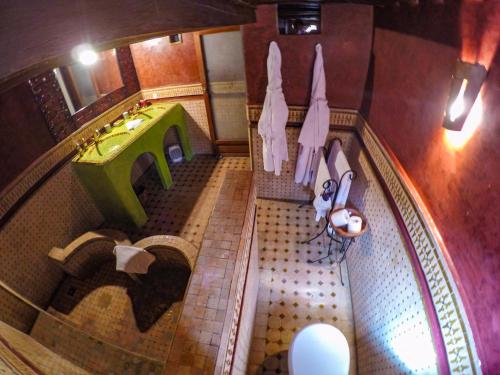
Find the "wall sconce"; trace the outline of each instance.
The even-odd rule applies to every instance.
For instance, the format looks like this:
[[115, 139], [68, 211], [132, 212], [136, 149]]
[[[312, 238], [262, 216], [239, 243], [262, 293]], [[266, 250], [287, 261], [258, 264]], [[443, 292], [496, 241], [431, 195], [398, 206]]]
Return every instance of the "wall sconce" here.
[[483, 65], [467, 63], [457, 59], [451, 84], [450, 93], [447, 104], [443, 125], [444, 128], [455, 131], [461, 131], [465, 121], [480, 91], [483, 82], [487, 73], [486, 69]]

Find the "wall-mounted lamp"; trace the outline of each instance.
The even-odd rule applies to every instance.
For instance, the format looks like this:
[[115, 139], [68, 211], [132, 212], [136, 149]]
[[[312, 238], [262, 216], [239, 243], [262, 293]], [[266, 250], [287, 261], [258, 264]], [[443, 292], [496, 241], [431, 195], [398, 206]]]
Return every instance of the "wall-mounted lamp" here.
[[452, 77], [451, 87], [443, 124], [444, 128], [455, 131], [461, 131], [465, 121], [480, 91], [483, 82], [486, 76], [487, 72], [484, 65], [467, 63], [457, 59], [454, 73]]

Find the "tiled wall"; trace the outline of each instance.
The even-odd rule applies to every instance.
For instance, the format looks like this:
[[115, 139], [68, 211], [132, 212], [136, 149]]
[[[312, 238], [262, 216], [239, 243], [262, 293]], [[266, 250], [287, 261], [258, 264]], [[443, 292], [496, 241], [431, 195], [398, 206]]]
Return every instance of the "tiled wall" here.
[[[435, 233], [391, 159], [367, 124], [359, 115], [347, 138], [344, 147], [349, 161], [360, 175], [352, 186], [351, 199], [368, 217], [370, 229], [358, 242], [349, 257], [349, 266], [357, 339], [359, 373], [377, 372], [384, 373], [449, 371], [453, 373], [480, 373], [480, 366], [469, 323], [454, 280], [447, 264]], [[284, 174], [278, 178], [262, 169], [261, 141], [256, 129], [252, 129], [252, 156], [259, 196], [282, 199], [307, 199], [292, 180], [295, 158], [298, 129], [287, 128], [290, 158]], [[291, 123], [300, 122], [305, 111], [292, 109], [289, 119]], [[253, 122], [258, 121], [258, 111], [248, 106], [249, 120]]]
[[437, 374], [437, 363], [430, 328], [420, 290], [404, 241], [383, 191], [376, 178], [359, 143], [355, 140], [348, 156], [351, 167], [357, 171], [358, 176], [351, 186], [350, 197], [352, 204], [364, 213], [370, 226], [369, 231], [357, 240], [350, 250], [347, 259], [355, 325], [358, 367], [358, 374], [399, 374], [403, 373], [426, 374]]
[[[287, 127], [286, 131], [288, 146], [289, 161], [282, 164], [282, 168], [281, 175], [276, 177], [274, 173], [265, 172], [263, 167], [262, 148], [262, 139], [255, 127], [251, 129], [252, 154], [253, 168], [255, 175], [259, 199], [260, 198], [308, 201], [312, 198], [310, 189], [300, 184], [296, 184], [294, 180], [296, 163], [298, 152], [298, 140], [300, 132], [300, 128], [294, 127]], [[349, 150], [351, 142], [353, 137], [353, 133], [348, 131], [339, 131], [331, 130], [328, 136], [328, 139], [336, 137], [342, 140], [344, 150]]]
[[[68, 163], [37, 190], [2, 228], [0, 232], [1, 255], [0, 260], [0, 268], [1, 280], [38, 306], [45, 307], [49, 301], [55, 289], [62, 278], [62, 271], [48, 260], [48, 252], [54, 246], [63, 247], [85, 231], [96, 228], [103, 220], [100, 213], [79, 182], [70, 165]], [[16, 301], [9, 298], [1, 298], [0, 303], [0, 313], [3, 320], [12, 323], [16, 322], [15, 327], [26, 330], [33, 321], [29, 313], [20, 313], [21, 307], [16, 305]]]
[[385, 186], [388, 196], [391, 200], [408, 237], [407, 242], [411, 244], [416, 261], [420, 267], [421, 277], [420, 285], [425, 291], [426, 297], [429, 301], [427, 311], [434, 315], [433, 319], [436, 326], [433, 330], [434, 334], [442, 336], [442, 340], [437, 340], [441, 347], [438, 354], [441, 359], [441, 365], [447, 366], [452, 374], [481, 373], [481, 368], [470, 326], [460, 295], [444, 255], [437, 234], [431, 229], [433, 224], [427, 221], [427, 217], [422, 211], [416, 198], [412, 194], [394, 163], [368, 125], [360, 118], [358, 129], [358, 133], [371, 160]]
[[[157, 101], [174, 101], [182, 104], [186, 112], [186, 123], [191, 144], [194, 153], [201, 154], [212, 153], [212, 149], [207, 112], [205, 104], [202, 96], [203, 90], [200, 84], [160, 87], [153, 89], [142, 90], [142, 98]], [[176, 136], [172, 134], [167, 134], [167, 142], [170, 143], [178, 142]]]
[[258, 251], [257, 224], [255, 219], [251, 247], [246, 282], [242, 305], [242, 310], [239, 321], [231, 373], [235, 375], [239, 374], [243, 375], [247, 373], [247, 369], [253, 330], [255, 319], [257, 301], [257, 297], [259, 290], [259, 268]]

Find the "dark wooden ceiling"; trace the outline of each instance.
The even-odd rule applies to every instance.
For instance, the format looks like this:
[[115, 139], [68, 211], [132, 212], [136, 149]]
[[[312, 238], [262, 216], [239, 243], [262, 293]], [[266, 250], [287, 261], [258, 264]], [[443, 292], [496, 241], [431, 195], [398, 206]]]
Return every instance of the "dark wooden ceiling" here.
[[0, 80], [0, 90], [10, 87], [36, 74], [69, 61], [70, 50], [82, 43], [89, 43], [99, 50], [115, 47], [158, 36], [207, 28], [249, 23], [255, 20], [254, 4], [241, 0], [110, 0], [103, 1], [87, 0], [21, 0], [3, 0], [0, 13]]

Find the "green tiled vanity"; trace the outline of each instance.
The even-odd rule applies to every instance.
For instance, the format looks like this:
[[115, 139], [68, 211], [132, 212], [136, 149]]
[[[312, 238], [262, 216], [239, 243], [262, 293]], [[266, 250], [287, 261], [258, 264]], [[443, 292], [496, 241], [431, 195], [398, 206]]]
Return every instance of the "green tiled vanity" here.
[[145, 153], [150, 153], [153, 157], [162, 184], [165, 189], [171, 186], [173, 182], [164, 151], [164, 137], [167, 130], [172, 126], [176, 126], [185, 158], [190, 161], [193, 155], [186, 128], [183, 107], [179, 104], [164, 104], [154, 105], [140, 111], [135, 118], [144, 120], [133, 130], [128, 130], [127, 125], [131, 120], [127, 120], [119, 126], [112, 128], [111, 132], [100, 136], [95, 143], [88, 147], [83, 154], [78, 155], [71, 161], [74, 169], [82, 182], [108, 221], [134, 224], [139, 227], [146, 223], [148, 218], [131, 184], [131, 174], [133, 165], [139, 156]]

